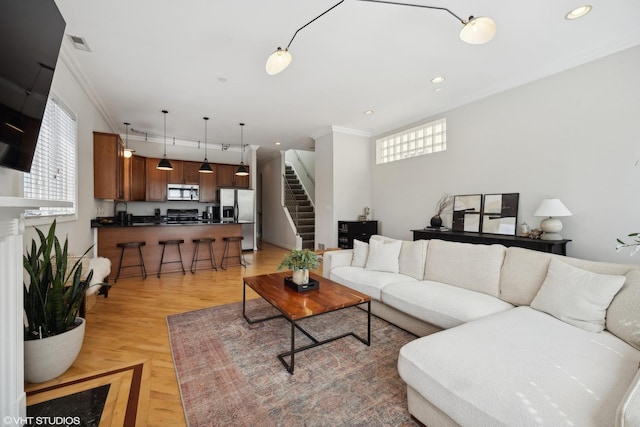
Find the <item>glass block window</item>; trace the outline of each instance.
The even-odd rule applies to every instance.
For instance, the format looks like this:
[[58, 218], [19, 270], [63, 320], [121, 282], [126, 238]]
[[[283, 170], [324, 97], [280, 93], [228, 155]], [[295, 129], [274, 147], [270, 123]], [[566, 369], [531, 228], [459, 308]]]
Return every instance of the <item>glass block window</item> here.
[[427, 123], [381, 138], [376, 141], [376, 163], [380, 164], [423, 155], [444, 151], [446, 150], [446, 117], [432, 122]]
[[64, 201], [74, 202], [74, 206], [69, 208], [51, 207], [42, 208], [25, 212], [25, 217], [37, 217], [67, 215], [76, 215], [76, 185], [77, 163], [76, 159], [77, 147], [77, 124], [75, 115], [68, 111], [61, 103], [50, 97], [48, 100], [43, 118], [30, 173], [24, 173], [24, 198]]

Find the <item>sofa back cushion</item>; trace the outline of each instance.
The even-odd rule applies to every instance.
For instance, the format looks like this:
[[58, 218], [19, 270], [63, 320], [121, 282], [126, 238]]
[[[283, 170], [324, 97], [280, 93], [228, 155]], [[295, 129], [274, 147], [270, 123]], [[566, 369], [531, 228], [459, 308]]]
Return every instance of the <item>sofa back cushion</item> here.
[[[422, 280], [424, 273], [426, 257], [429, 241], [427, 240], [418, 240], [416, 241], [401, 241], [401, 248], [398, 260], [399, 268], [399, 273], [412, 277], [418, 280]], [[379, 235], [372, 235], [369, 241], [381, 241], [387, 243], [396, 241], [397, 240]]]
[[485, 245], [451, 242], [439, 240], [431, 240], [428, 247], [424, 279], [440, 282], [483, 293], [497, 297], [499, 296], [500, 274], [506, 248], [501, 245]]
[[605, 326], [607, 330], [636, 348], [640, 349], [640, 287], [640, 267], [633, 265], [598, 262], [585, 260], [546, 253], [515, 247], [507, 248], [500, 281], [500, 298], [514, 305], [530, 305], [545, 279], [551, 259], [556, 258], [567, 264], [589, 271], [600, 274], [623, 275], [626, 279], [624, 284], [611, 303], [607, 311]]

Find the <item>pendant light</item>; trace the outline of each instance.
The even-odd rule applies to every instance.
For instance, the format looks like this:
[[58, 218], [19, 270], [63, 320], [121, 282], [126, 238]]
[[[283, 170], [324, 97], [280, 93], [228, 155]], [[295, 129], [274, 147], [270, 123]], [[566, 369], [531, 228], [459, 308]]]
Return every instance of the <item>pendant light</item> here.
[[243, 128], [245, 124], [243, 123], [239, 123], [239, 124], [241, 128], [241, 163], [237, 170], [235, 174], [237, 176], [248, 176], [249, 174], [248, 170], [247, 169], [244, 164], [243, 159], [244, 148], [243, 139]]
[[200, 174], [201, 173], [213, 173], [213, 170], [207, 159], [207, 125], [209, 118], [207, 117], [202, 117], [205, 121], [205, 136], [204, 140], [205, 152], [204, 160], [199, 169]]
[[126, 135], [125, 140], [124, 157], [126, 158], [130, 158], [135, 151], [135, 150], [128, 147], [128, 129], [130, 125], [130, 123], [126, 122], [122, 123], [126, 126]]
[[173, 170], [173, 167], [166, 155], [166, 114], [169, 112], [166, 110], [162, 110], [163, 115], [164, 119], [164, 153], [163, 157], [160, 161], [157, 166], [157, 169], [162, 170]]

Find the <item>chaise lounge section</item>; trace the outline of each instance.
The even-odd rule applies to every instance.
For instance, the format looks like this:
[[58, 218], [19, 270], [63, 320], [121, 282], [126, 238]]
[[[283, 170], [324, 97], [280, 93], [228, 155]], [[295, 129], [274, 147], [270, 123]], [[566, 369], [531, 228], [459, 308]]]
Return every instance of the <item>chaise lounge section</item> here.
[[324, 253], [323, 274], [333, 280], [370, 295], [373, 313], [421, 337], [401, 348], [398, 363], [399, 374], [407, 384], [409, 413], [427, 426], [495, 426], [499, 425], [526, 426], [556, 425], [575, 426], [640, 426], [640, 268], [632, 265], [601, 263], [498, 245], [476, 245], [435, 240], [407, 242], [374, 235], [368, 244], [354, 240], [354, 249]]

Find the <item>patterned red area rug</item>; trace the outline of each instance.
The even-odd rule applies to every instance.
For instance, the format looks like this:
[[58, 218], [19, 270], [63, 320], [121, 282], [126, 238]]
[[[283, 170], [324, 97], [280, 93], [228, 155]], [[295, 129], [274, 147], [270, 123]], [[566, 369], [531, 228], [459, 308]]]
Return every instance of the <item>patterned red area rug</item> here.
[[[242, 302], [168, 316], [167, 321], [172, 351], [187, 422], [190, 427], [215, 425], [274, 426], [416, 426], [407, 411], [406, 387], [396, 371], [399, 348], [416, 337], [374, 316], [371, 323], [372, 343], [369, 347], [350, 336], [296, 354], [294, 375], [289, 374], [276, 356], [287, 351], [290, 345], [290, 324], [281, 318], [249, 325], [242, 316]], [[305, 319], [299, 323], [316, 338], [324, 339], [352, 331], [366, 338], [366, 312], [354, 307]], [[262, 299], [247, 301], [247, 315], [251, 318], [262, 318], [278, 312]], [[296, 330], [296, 348], [312, 342]]]

